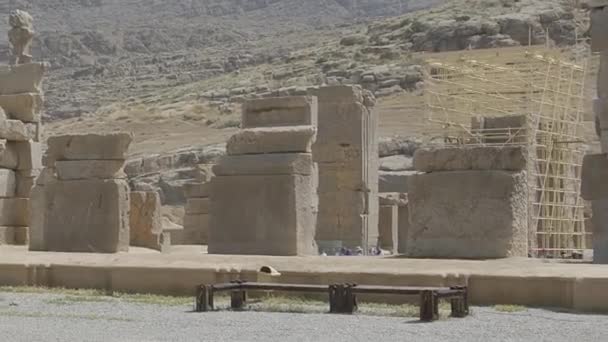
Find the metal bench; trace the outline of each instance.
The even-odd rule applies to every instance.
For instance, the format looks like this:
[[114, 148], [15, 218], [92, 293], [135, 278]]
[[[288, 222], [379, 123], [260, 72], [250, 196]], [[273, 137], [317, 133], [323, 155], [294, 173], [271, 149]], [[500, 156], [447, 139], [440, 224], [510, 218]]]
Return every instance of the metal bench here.
[[247, 304], [247, 291], [270, 291], [316, 293], [329, 293], [330, 313], [353, 314], [357, 309], [357, 294], [409, 295], [420, 295], [420, 321], [433, 321], [439, 318], [438, 305], [440, 300], [449, 300], [451, 304], [451, 317], [466, 317], [469, 313], [467, 287], [411, 287], [389, 286], [377, 286], [350, 284], [314, 285], [304, 284], [285, 284], [263, 283], [240, 281], [234, 281], [230, 283], [211, 285], [202, 285], [196, 288], [196, 312], [214, 311], [214, 294], [222, 292], [230, 292], [231, 300], [231, 308], [236, 310], [241, 309]]

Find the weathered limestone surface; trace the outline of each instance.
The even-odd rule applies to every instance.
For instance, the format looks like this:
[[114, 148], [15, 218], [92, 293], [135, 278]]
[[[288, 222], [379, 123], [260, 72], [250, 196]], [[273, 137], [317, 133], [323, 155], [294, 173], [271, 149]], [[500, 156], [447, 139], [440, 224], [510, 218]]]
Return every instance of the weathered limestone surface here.
[[0, 167], [10, 169], [17, 169], [19, 164], [19, 156], [17, 147], [14, 142], [4, 142], [0, 151]]
[[171, 233], [171, 245], [204, 245], [208, 243], [209, 227], [210, 216], [207, 214], [186, 214], [184, 217], [184, 229], [173, 231]]
[[29, 226], [29, 219], [28, 200], [25, 198], [0, 198], [0, 226]]
[[242, 118], [242, 128], [274, 127], [287, 126], [317, 126], [317, 115], [318, 105], [316, 97], [306, 96], [296, 96], [292, 97], [285, 97], [267, 98], [248, 101], [243, 105]]
[[399, 220], [398, 205], [381, 205], [379, 208], [379, 245], [381, 249], [388, 250], [395, 254], [398, 252], [398, 222]]
[[295, 174], [308, 175], [312, 174], [313, 166], [312, 157], [310, 153], [273, 153], [271, 154], [248, 155], [230, 156], [225, 156], [220, 163], [213, 166], [213, 171], [216, 176], [227, 176], [248, 174], [249, 175]]
[[300, 175], [244, 175], [240, 176], [217, 177], [212, 180], [212, 197], [210, 215], [209, 253], [214, 254], [294, 255], [312, 255], [317, 254], [314, 238], [314, 214], [312, 177]]
[[515, 146], [498, 147], [476, 146], [471, 147], [463, 146], [461, 147], [432, 147], [419, 149], [415, 152], [414, 161], [414, 168], [419, 171], [424, 172], [471, 170], [499, 170], [518, 171], [526, 169], [526, 157], [527, 153], [525, 147]]
[[36, 179], [40, 173], [40, 170], [34, 169], [36, 170], [27, 170], [17, 171], [15, 175], [16, 179], [15, 197], [26, 198], [30, 198], [32, 189], [35, 183]]
[[21, 171], [26, 170], [38, 170], [42, 169], [42, 147], [40, 143], [36, 142], [29, 140], [31, 141], [23, 141], [8, 143], [6, 148], [14, 148], [18, 157], [18, 163], [16, 169]]
[[596, 131], [600, 138], [602, 154], [585, 156], [583, 164], [581, 197], [591, 201], [592, 211], [594, 262], [600, 264], [608, 264], [608, 187], [606, 180], [608, 173], [608, 159], [606, 155], [608, 151], [608, 0], [594, 0], [589, 3], [591, 10], [591, 47], [594, 52], [599, 52], [600, 63], [597, 80], [597, 96], [593, 104], [596, 122]]
[[408, 193], [408, 178], [419, 173], [414, 171], [407, 171], [405, 172], [379, 172], [379, 193], [390, 193], [394, 192], [399, 193]]
[[586, 200], [592, 201], [597, 200], [608, 199], [608, 157], [604, 154], [589, 154], [584, 157], [582, 172], [581, 197]]
[[599, 130], [608, 130], [608, 98], [604, 99], [598, 98], [593, 99], [593, 109], [595, 114], [598, 119], [599, 123]]
[[126, 175], [123, 170], [124, 168], [124, 160], [70, 160], [66, 161], [59, 161], [55, 162], [55, 167], [57, 171], [58, 179], [63, 180], [101, 179], [119, 179], [126, 178]]
[[606, 7], [593, 9], [591, 11], [591, 34], [592, 38], [591, 47], [593, 52], [599, 52], [608, 50], [608, 5], [604, 4], [602, 5]]
[[410, 225], [410, 221], [409, 203], [398, 207], [398, 254], [407, 254], [407, 246], [408, 234]]
[[156, 192], [130, 192], [130, 223], [129, 227], [130, 233], [130, 245], [149, 248], [158, 250], [162, 250], [162, 243], [161, 239], [162, 227], [161, 203], [159, 194]]
[[88, 134], [66, 135], [50, 137], [47, 142], [48, 145], [46, 165], [53, 165], [55, 161], [72, 160], [125, 160], [127, 151], [132, 139], [132, 134], [126, 133], [111, 133], [109, 134]]
[[319, 104], [319, 124], [317, 140], [313, 147], [313, 160], [318, 163], [319, 177], [318, 185], [319, 201], [319, 209], [316, 238], [319, 245], [352, 248], [361, 247], [366, 250], [377, 245], [378, 231], [378, 158], [377, 133], [377, 118], [373, 111], [373, 96], [357, 86], [322, 87], [317, 92]]
[[300, 153], [298, 152], [310, 153], [311, 149], [316, 133], [316, 128], [312, 126], [289, 126], [287, 127], [281, 127], [259, 128], [245, 129], [234, 135], [228, 140], [226, 148], [228, 155], [258, 154], [269, 153]]
[[13, 227], [6, 227], [0, 226], [0, 245], [14, 245], [15, 243], [15, 236]]
[[[213, 168], [215, 176], [211, 181], [210, 203], [204, 198], [188, 200], [187, 213], [184, 224], [184, 235], [187, 231], [186, 226], [200, 227], [201, 239], [208, 240], [208, 252], [212, 254], [227, 254], [292, 255], [314, 255], [318, 253], [314, 239], [315, 233], [317, 205], [316, 188], [316, 169], [310, 153], [316, 134], [316, 127], [304, 124], [316, 122], [315, 98], [304, 97], [293, 99], [271, 99], [251, 101], [243, 106], [244, 127], [264, 127], [260, 128], [247, 128], [236, 134], [228, 141], [227, 148], [228, 156], [223, 157]], [[204, 236], [207, 221], [209, 226], [208, 237]]]
[[11, 141], [22, 141], [35, 140], [37, 135], [37, 128], [35, 124], [25, 123], [19, 120], [0, 120], [0, 139], [5, 139]]
[[34, 34], [32, 23], [33, 19], [29, 13], [21, 10], [15, 10], [10, 12], [9, 19], [9, 24], [11, 28], [8, 33], [9, 43], [10, 41], [11, 64], [17, 64], [30, 63], [32, 59], [30, 50], [31, 48], [31, 44]]
[[183, 186], [185, 197], [188, 198], [206, 198], [210, 196], [210, 183], [188, 183]]
[[608, 198], [606, 197], [602, 199], [592, 201], [592, 205], [593, 215], [592, 219], [593, 225], [593, 239], [594, 259], [594, 263], [599, 264], [608, 264]]
[[608, 49], [600, 53], [600, 66], [597, 85], [598, 95], [599, 98], [608, 99]]
[[40, 114], [43, 104], [43, 96], [37, 93], [25, 93], [21, 94], [5, 95], [0, 95], [0, 106], [5, 110], [8, 115], [8, 118], [18, 120], [25, 122], [31, 122], [35, 123], [40, 121]]
[[528, 237], [527, 224], [528, 197], [526, 172], [485, 171], [462, 171], [440, 172], [412, 176], [409, 180], [409, 208], [411, 225], [407, 234], [407, 255], [414, 257], [478, 258], [496, 258], [520, 256], [524, 257], [528, 255]]
[[45, 202], [46, 210], [45, 226], [44, 233], [45, 247], [48, 251], [69, 252], [112, 253], [128, 250], [130, 238], [129, 227], [129, 200], [130, 192], [127, 182], [123, 180], [78, 180], [76, 181], [62, 181], [54, 182], [44, 185], [45, 190], [48, 196]]
[[14, 227], [0, 226], [0, 245], [28, 245], [28, 227]]
[[46, 69], [49, 67], [44, 63], [29, 63], [20, 65], [0, 67], [0, 94], [5, 95], [12, 95], [24, 93], [42, 93], [41, 83]]
[[4, 169], [0, 169], [0, 198], [6, 198], [15, 197], [16, 191], [16, 178], [14, 170]]
[[210, 199], [206, 198], [190, 198], [187, 200], [186, 209], [186, 213], [189, 214], [209, 214], [210, 206]]

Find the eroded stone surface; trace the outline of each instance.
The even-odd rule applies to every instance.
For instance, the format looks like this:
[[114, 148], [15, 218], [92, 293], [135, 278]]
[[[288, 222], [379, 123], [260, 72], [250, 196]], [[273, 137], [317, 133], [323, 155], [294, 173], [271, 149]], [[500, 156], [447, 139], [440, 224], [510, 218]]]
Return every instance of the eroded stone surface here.
[[67, 160], [65, 161], [56, 161], [55, 166], [58, 179], [63, 180], [103, 179], [117, 179], [126, 178], [126, 175], [123, 170], [124, 160]]
[[48, 67], [45, 63], [28, 63], [19, 65], [0, 67], [0, 95], [10, 95], [26, 93], [41, 93], [42, 91], [41, 85], [45, 72]]
[[317, 126], [317, 113], [318, 107], [317, 98], [313, 96], [295, 96], [291, 97], [283, 97], [258, 99], [245, 102], [243, 106], [242, 123], [242, 128], [272, 127], [285, 126]]
[[256, 128], [243, 130], [231, 137], [227, 143], [227, 154], [232, 155], [275, 153], [310, 153], [312, 144], [316, 135], [316, 128], [312, 126], [290, 126], [288, 127]]
[[149, 248], [158, 250], [162, 250], [161, 236], [163, 227], [162, 226], [161, 204], [158, 192], [130, 192], [130, 223], [129, 227], [130, 233], [130, 245]]
[[477, 147], [460, 146], [458, 147], [431, 147], [418, 149], [415, 154], [414, 161], [414, 166], [417, 171], [425, 172], [448, 171], [477, 170], [497, 170], [518, 171], [526, 169], [527, 162], [526, 161], [527, 155], [526, 148], [519, 146], [501, 146], [493, 147], [483, 146]]
[[41, 95], [36, 93], [20, 93], [22, 94], [6, 95], [0, 95], [0, 105], [6, 112], [9, 119], [20, 120], [26, 122], [36, 122], [40, 121], [40, 114], [43, 104], [43, 99]]
[[408, 229], [407, 248], [407, 255], [414, 257], [476, 258], [526, 257], [528, 253], [528, 202], [527, 179], [525, 172], [490, 171], [453, 171], [414, 175], [409, 180], [409, 209], [411, 225]]
[[128, 250], [130, 237], [129, 228], [129, 200], [130, 190], [125, 180], [78, 180], [76, 181], [62, 181], [52, 182], [43, 186], [46, 193], [45, 203], [44, 242], [47, 251], [68, 252], [111, 253]]
[[46, 161], [46, 166], [52, 166], [56, 160], [124, 160], [126, 159], [128, 149], [132, 141], [132, 134], [128, 133], [112, 133], [108, 134], [86, 134], [66, 135], [50, 137], [47, 142], [48, 146]]

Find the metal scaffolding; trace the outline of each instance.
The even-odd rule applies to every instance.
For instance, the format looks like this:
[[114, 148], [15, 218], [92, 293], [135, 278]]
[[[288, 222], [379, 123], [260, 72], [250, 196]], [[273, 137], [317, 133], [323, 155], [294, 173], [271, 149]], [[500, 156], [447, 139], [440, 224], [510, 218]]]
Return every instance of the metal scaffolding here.
[[468, 57], [466, 52], [439, 60], [429, 60], [425, 88], [428, 117], [434, 142], [451, 145], [518, 145], [527, 147], [529, 188], [530, 192], [529, 211], [530, 255], [541, 257], [567, 257], [585, 249], [584, 204], [580, 196], [581, 170], [584, 153], [583, 124], [583, 112], [587, 57], [567, 56], [556, 50], [540, 47], [520, 47], [489, 51], [483, 61]]

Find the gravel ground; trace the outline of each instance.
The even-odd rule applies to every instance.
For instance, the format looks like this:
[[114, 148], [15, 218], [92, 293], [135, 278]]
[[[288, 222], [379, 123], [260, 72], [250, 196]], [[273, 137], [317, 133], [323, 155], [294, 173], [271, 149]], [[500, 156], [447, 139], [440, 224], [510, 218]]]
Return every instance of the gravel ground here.
[[193, 313], [190, 305], [163, 306], [154, 304], [134, 303], [126, 300], [103, 297], [78, 300], [67, 300], [69, 296], [53, 294], [0, 293], [0, 341], [14, 342], [57, 341], [225, 341], [460, 341], [606, 341], [608, 337], [608, 316], [574, 314], [532, 309], [511, 313], [500, 312], [492, 308], [475, 307], [471, 316], [464, 319], [447, 319], [432, 323], [419, 323], [416, 319], [354, 315], [304, 314], [245, 312], [229, 312]]

